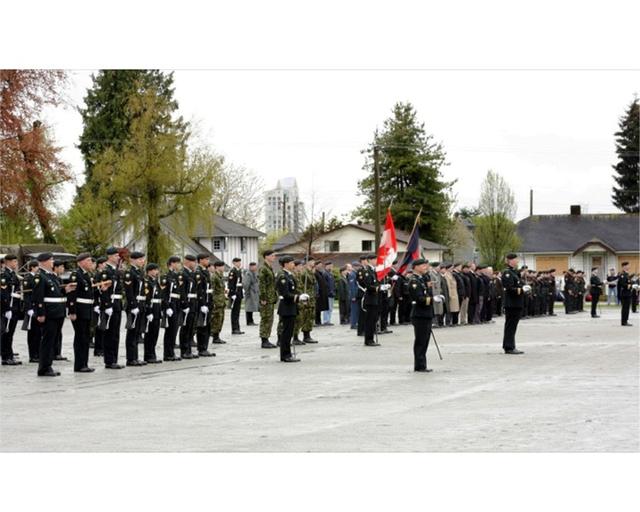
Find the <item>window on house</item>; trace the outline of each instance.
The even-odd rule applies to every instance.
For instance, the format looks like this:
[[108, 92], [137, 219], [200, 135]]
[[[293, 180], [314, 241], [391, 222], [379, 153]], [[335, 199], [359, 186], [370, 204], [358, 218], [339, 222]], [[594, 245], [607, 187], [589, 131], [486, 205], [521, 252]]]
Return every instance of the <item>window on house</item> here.
[[241, 237], [240, 242], [240, 247], [241, 253], [246, 253], [247, 249], [247, 241], [246, 237]]
[[213, 241], [213, 250], [217, 251], [221, 251], [225, 249], [224, 239], [222, 238], [214, 238]]
[[339, 245], [339, 241], [332, 241], [328, 240], [324, 242], [324, 252], [339, 252], [340, 250]]
[[372, 251], [373, 249], [373, 240], [362, 240], [362, 251]]

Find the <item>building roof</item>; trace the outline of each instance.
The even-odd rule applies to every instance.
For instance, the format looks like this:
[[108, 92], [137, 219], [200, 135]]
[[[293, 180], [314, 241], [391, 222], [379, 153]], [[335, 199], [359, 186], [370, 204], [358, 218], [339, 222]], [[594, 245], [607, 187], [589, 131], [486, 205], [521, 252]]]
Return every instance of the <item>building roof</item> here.
[[534, 215], [521, 220], [517, 225], [517, 232], [522, 241], [521, 252], [530, 253], [560, 252], [573, 253], [591, 243], [603, 245], [610, 248], [616, 252], [638, 252], [640, 248], [640, 218], [638, 214], [581, 214], [577, 215]]
[[205, 238], [231, 236], [248, 237], [260, 237], [265, 236], [265, 233], [254, 229], [221, 216], [214, 213], [211, 224], [201, 221], [197, 222], [191, 234], [193, 238]]
[[[288, 233], [273, 243], [273, 249], [277, 251], [295, 244], [299, 243], [301, 237], [301, 233]], [[352, 227], [360, 229], [368, 233], [375, 234], [375, 228], [373, 224], [363, 223], [349, 223], [351, 224], [346, 224], [339, 228], [324, 233], [320, 236], [324, 237], [331, 233], [338, 231], [347, 227]], [[427, 250], [446, 250], [448, 247], [424, 239], [420, 239], [420, 243], [421, 247]], [[410, 233], [396, 229], [396, 238], [398, 242], [408, 243], [410, 237]]]

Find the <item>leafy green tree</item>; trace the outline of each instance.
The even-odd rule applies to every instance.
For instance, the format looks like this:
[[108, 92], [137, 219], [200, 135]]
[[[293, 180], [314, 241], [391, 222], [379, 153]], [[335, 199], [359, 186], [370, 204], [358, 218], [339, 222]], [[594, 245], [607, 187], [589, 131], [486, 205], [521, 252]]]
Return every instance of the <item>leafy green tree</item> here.
[[99, 185], [98, 194], [102, 200], [117, 204], [120, 214], [119, 219], [122, 228], [130, 231], [133, 237], [143, 236], [147, 243], [147, 260], [159, 262], [173, 250], [160, 222], [164, 219], [169, 219], [173, 228], [188, 232], [196, 219], [211, 220], [210, 206], [212, 199], [215, 176], [211, 168], [203, 165], [197, 158], [189, 160], [187, 154], [188, 133], [181, 118], [173, 119], [176, 104], [153, 88], [140, 86], [135, 90], [144, 92], [132, 94], [126, 108], [127, 117], [131, 120], [125, 141], [116, 151], [115, 147], [108, 147], [97, 160], [93, 170], [93, 177]]
[[503, 266], [505, 254], [518, 249], [520, 242], [516, 232], [516, 226], [514, 221], [517, 209], [514, 195], [507, 182], [496, 172], [489, 170], [481, 187], [481, 193], [478, 207], [479, 215], [473, 219], [475, 226], [475, 239], [481, 256], [482, 262], [495, 268], [499, 268]]
[[639, 193], [640, 183], [639, 145], [640, 133], [640, 110], [637, 96], [629, 106], [624, 116], [619, 120], [619, 131], [615, 132], [616, 142], [616, 151], [618, 155], [618, 162], [613, 167], [615, 171], [614, 179], [618, 185], [613, 187], [613, 205], [627, 213], [638, 213], [640, 209]]
[[426, 134], [424, 124], [419, 122], [414, 107], [409, 103], [398, 103], [394, 106], [392, 116], [385, 121], [381, 132], [376, 131], [371, 146], [365, 151], [366, 159], [364, 169], [368, 175], [359, 182], [359, 194], [365, 197], [364, 205], [354, 211], [354, 215], [366, 221], [382, 223], [384, 219], [375, 219], [373, 149], [376, 145], [379, 149], [379, 158], [381, 214], [390, 203], [396, 228], [411, 231], [418, 211], [422, 208], [419, 228], [422, 237], [438, 242], [446, 240], [446, 234], [451, 224], [449, 212], [451, 200], [450, 196], [451, 188], [454, 182], [443, 181], [441, 172], [446, 156], [441, 144], [433, 142], [433, 136]]

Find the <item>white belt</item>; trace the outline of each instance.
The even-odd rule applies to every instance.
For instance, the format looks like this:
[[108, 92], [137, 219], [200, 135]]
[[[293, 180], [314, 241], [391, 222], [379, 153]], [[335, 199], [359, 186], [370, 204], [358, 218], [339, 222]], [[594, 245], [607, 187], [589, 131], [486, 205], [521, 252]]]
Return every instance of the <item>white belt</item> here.
[[86, 304], [93, 304], [94, 302], [94, 300], [93, 299], [81, 298], [77, 298], [76, 301], [77, 303]]
[[151, 299], [151, 303], [156, 304], [160, 304], [162, 301], [162, 299]]
[[111, 297], [112, 301], [114, 299], [120, 299], [121, 301], [122, 297], [122, 294], [112, 294]]
[[136, 300], [141, 301], [142, 301], [146, 300], [146, 296], [142, 296], [138, 295], [140, 296], [136, 296]]
[[208, 294], [212, 294], [213, 292], [213, 290], [207, 290], [206, 293]]
[[193, 293], [190, 293], [186, 295], [188, 296], [186, 297], [191, 298], [197, 298], [197, 294]]
[[170, 298], [173, 298], [180, 299], [180, 294], [175, 293], [171, 293], [170, 296]]
[[20, 298], [18, 299], [22, 298], [21, 294], [19, 293], [18, 293], [13, 292], [12, 294], [11, 292], [11, 296], [15, 298]]
[[45, 303], [65, 303], [67, 299], [66, 297], [45, 297], [44, 300]]

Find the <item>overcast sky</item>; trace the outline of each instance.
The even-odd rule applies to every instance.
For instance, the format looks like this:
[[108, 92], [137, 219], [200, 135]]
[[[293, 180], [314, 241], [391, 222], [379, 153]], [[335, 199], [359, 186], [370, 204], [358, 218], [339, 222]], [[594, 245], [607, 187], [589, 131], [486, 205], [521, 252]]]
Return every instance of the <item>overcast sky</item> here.
[[[640, 71], [361, 71], [225, 71], [175, 71], [175, 94], [184, 118], [196, 122], [203, 139], [232, 162], [247, 167], [263, 177], [266, 188], [274, 187], [279, 178], [293, 176], [297, 179], [309, 216], [312, 191], [316, 198], [316, 217], [322, 209], [329, 214], [348, 214], [361, 200], [357, 195], [357, 181], [363, 177], [361, 150], [371, 141], [374, 130], [382, 125], [396, 101], [411, 101], [427, 131], [444, 146], [449, 164], [444, 170], [444, 179], [458, 181], [454, 187], [459, 206], [477, 205], [480, 183], [489, 168], [504, 176], [516, 194], [518, 220], [529, 214], [529, 188], [534, 189], [534, 213], [567, 213], [571, 204], [581, 204], [587, 213], [617, 212], [610, 199], [613, 182], [611, 165], [616, 161], [614, 137], [619, 118], [640, 88]], [[71, 108], [46, 112], [46, 118], [75, 173], [82, 180], [82, 160], [76, 146], [82, 127], [80, 116]], [[91, 71], [71, 71], [70, 102], [80, 106], [90, 82]], [[69, 205], [75, 189], [68, 185], [60, 205]]]

